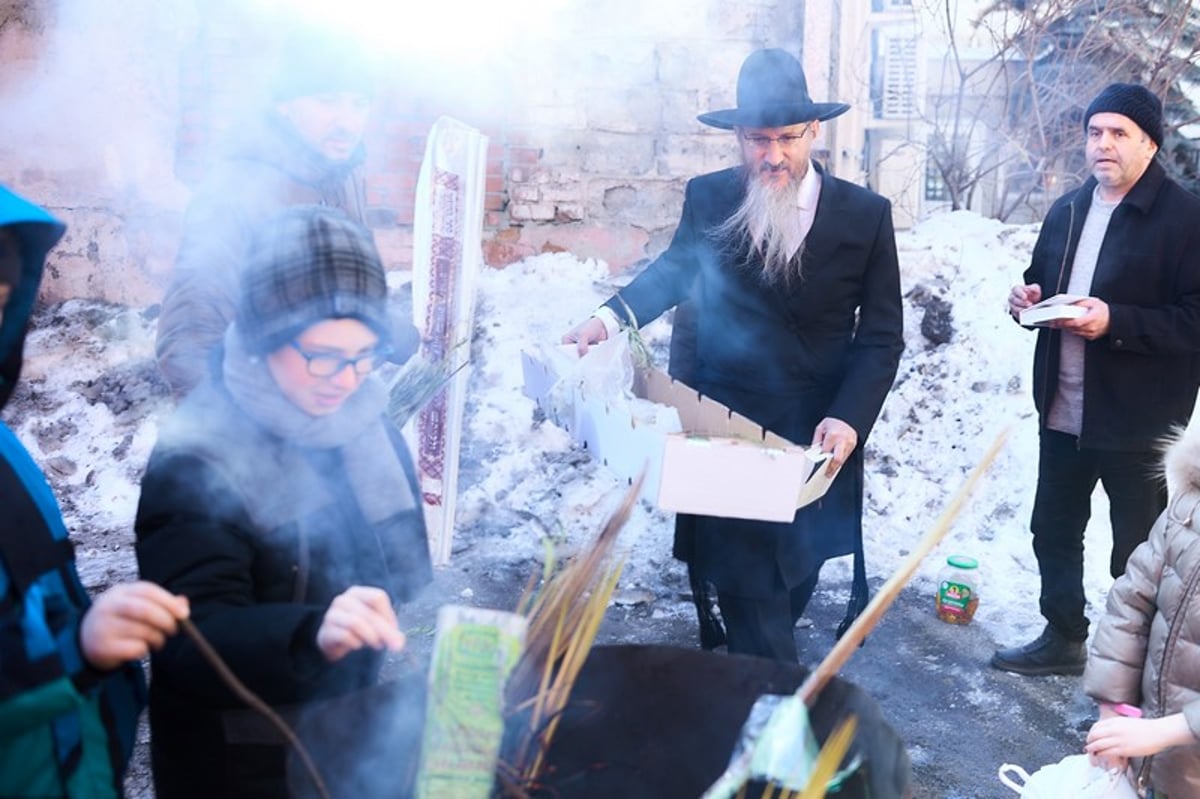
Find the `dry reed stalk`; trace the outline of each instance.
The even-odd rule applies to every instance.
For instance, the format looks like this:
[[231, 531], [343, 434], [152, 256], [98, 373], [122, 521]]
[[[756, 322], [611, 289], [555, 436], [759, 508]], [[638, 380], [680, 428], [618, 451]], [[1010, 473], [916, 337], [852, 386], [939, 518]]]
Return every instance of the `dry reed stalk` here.
[[577, 678], [585, 662], [623, 568], [619, 565], [609, 571], [598, 588], [593, 591], [589, 599], [587, 612], [583, 615], [577, 632], [571, 636], [569, 645], [565, 648], [561, 662], [556, 672], [551, 692], [551, 698], [544, 710], [549, 719], [539, 740], [543, 743], [538, 748], [529, 773], [535, 778], [542, 773], [546, 752], [549, 748]]
[[997, 457], [1007, 439], [1009, 432], [1007, 428], [1001, 431], [987, 452], [946, 506], [933, 527], [902, 565], [889, 579], [818, 666], [812, 671], [796, 693], [810, 706], [825, 686], [842, 668], [861, 643], [877, 624], [924, 559], [944, 538], [977, 484]]
[[[520, 739], [511, 768], [515, 785], [529, 786], [537, 782], [562, 714], [597, 633], [624, 564], [609, 565], [611, 552], [618, 533], [628, 519], [641, 488], [641, 475], [629, 489], [619, 507], [610, 517], [592, 545], [554, 574], [542, 571], [546, 579], [542, 591], [531, 599], [523, 598], [521, 604], [528, 605], [528, 626], [525, 651], [510, 680], [510, 708], [531, 707], [528, 727]], [[538, 687], [532, 697], [520, 698], [520, 692], [533, 683]], [[526, 593], [532, 594], [532, 584]]]
[[394, 376], [388, 388], [388, 402], [386, 414], [400, 428], [453, 379], [458, 372], [467, 366], [470, 360], [465, 358], [458, 366], [452, 366], [452, 355], [466, 342], [460, 342], [451, 349], [442, 360], [434, 362], [419, 354], [409, 359]]

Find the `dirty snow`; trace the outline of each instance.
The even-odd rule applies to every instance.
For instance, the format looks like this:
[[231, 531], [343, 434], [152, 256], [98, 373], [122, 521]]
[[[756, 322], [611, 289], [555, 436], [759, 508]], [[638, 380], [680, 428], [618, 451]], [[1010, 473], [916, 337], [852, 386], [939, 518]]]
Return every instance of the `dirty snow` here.
[[[1009, 430], [1007, 446], [939, 549], [923, 563], [911, 589], [932, 596], [932, 583], [948, 553], [972, 554], [982, 562], [985, 580], [977, 620], [997, 642], [1020, 642], [1039, 628], [1037, 573], [1027, 531], [1036, 471], [1036, 422], [1028, 389], [1034, 336], [1012, 323], [1003, 309], [1008, 288], [1020, 278], [1036, 236], [1036, 227], [1006, 225], [965, 211], [934, 217], [898, 239], [906, 304], [906, 348], [898, 379], [868, 444], [865, 544], [869, 574], [882, 579], [900, 566], [999, 433]], [[616, 505], [627, 486], [579, 449], [523, 396], [519, 351], [535, 343], [553, 343], [611, 293], [616, 283], [604, 264], [559, 253], [536, 256], [502, 270], [487, 270], [480, 283], [469, 405], [464, 439], [455, 549], [484, 551], [499, 564], [540, 558], [545, 536], [566, 544], [587, 540]], [[169, 400], [152, 364], [155, 309], [131, 309], [73, 300], [40, 313], [28, 343], [24, 381], [5, 416], [49, 475], [77, 541], [80, 571], [87, 586], [97, 588], [134, 576], [131, 527], [139, 477]], [[681, 567], [670, 558], [671, 516], [642, 502], [622, 535], [629, 555], [621, 591], [657, 601], [656, 614], [689, 614]], [[1090, 603], [1097, 607], [1106, 593], [1109, 528], [1103, 494], [1098, 491], [1087, 541], [1086, 581]], [[662, 319], [644, 330], [656, 357], [663, 366], [670, 325]], [[831, 561], [822, 574], [842, 584], [849, 578], [850, 558]], [[926, 307], [943, 314], [925, 325], [940, 345], [921, 332]]]

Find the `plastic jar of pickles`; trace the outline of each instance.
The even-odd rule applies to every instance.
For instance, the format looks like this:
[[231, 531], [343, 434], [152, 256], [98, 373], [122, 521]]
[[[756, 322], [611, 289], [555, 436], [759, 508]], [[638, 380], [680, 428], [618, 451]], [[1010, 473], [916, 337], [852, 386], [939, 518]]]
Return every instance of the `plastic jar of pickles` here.
[[938, 618], [945, 622], [955, 624], [967, 624], [972, 620], [978, 605], [981, 580], [978, 560], [964, 555], [953, 555], [947, 558], [946, 564], [939, 575], [936, 599], [936, 610]]

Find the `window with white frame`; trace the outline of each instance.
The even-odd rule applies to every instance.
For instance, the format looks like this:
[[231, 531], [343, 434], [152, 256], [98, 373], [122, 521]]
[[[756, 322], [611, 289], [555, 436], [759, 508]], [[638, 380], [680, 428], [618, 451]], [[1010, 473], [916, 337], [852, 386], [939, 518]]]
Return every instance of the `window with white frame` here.
[[900, 119], [914, 117], [918, 110], [916, 104], [917, 61], [917, 38], [914, 33], [893, 29], [881, 28], [873, 31], [872, 98], [876, 119]]

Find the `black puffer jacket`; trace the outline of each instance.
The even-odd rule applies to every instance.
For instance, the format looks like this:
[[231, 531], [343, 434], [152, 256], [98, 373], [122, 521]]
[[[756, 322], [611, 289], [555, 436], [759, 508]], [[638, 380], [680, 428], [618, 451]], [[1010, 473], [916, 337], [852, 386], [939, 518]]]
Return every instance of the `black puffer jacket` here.
[[[330, 665], [316, 647], [316, 633], [331, 600], [353, 584], [385, 588], [396, 602], [404, 601], [431, 580], [431, 566], [420, 504], [373, 525], [367, 522], [336, 450], [303, 449], [264, 430], [243, 413], [222, 386], [208, 381], [191, 394], [163, 430], [145, 473], [136, 522], [138, 563], [142, 577], [190, 598], [193, 621], [240, 679], [271, 705], [290, 706], [338, 695], [374, 684], [382, 661], [377, 652], [360, 650]], [[231, 728], [244, 714], [224, 712], [245, 707], [219, 678], [188, 637], [178, 636], [152, 658], [151, 710], [152, 753], [158, 797], [284, 796], [284, 748], [267, 736], [268, 745], [254, 744], [256, 732]], [[399, 432], [389, 425], [390, 441], [408, 476], [411, 496], [418, 497], [412, 465]], [[318, 475], [316, 486], [297, 486], [298, 472]], [[299, 519], [280, 526], [264, 521], [274, 516]], [[301, 462], [313, 468], [294, 469]]]
[[[1098, 257], [1090, 294], [1109, 304], [1110, 328], [1107, 335], [1086, 343], [1084, 371], [1084, 404], [1080, 445], [1093, 449], [1145, 451], [1173, 425], [1188, 422], [1200, 385], [1200, 200], [1170, 180], [1159, 163], [1153, 160], [1144, 175], [1115, 209]], [[1041, 229], [1024, 282], [1041, 286], [1044, 298], [1067, 290], [1078, 241], [1097, 181], [1090, 177], [1081, 188], [1062, 197], [1053, 205]], [[1058, 378], [1061, 330], [1040, 328], [1036, 347], [1033, 378], [1033, 398], [1044, 423]]]

